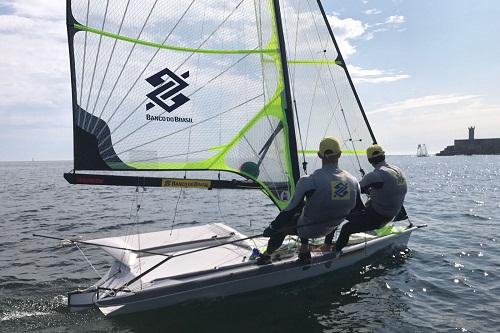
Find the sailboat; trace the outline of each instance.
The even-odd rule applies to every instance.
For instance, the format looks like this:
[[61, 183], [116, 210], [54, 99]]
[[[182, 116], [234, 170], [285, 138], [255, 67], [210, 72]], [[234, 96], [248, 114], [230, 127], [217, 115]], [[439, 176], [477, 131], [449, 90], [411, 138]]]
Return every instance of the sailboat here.
[[417, 157], [428, 157], [429, 155], [425, 144], [418, 144], [417, 149]]
[[[74, 141], [74, 170], [63, 175], [70, 184], [173, 188], [261, 190], [280, 211], [288, 205], [300, 176], [321, 167], [316, 154], [319, 141], [323, 136], [334, 135], [341, 139], [343, 154], [339, 166], [362, 178], [369, 166], [365, 157], [366, 148], [376, 140], [353, 84], [321, 2], [316, 0], [198, 0], [181, 1], [67, 0], [67, 21], [72, 89]], [[297, 240], [290, 236], [270, 265], [258, 266], [252, 258], [265, 247], [267, 239], [257, 235], [249, 236], [226, 224], [208, 222], [183, 228], [87, 240], [69, 239], [70, 243], [98, 246], [110, 256], [111, 265], [108, 272], [89, 288], [68, 293], [68, 304], [73, 308], [96, 306], [104, 315], [111, 316], [164, 307], [191, 300], [240, 294], [306, 279], [350, 266], [379, 251], [405, 246], [416, 226], [392, 227], [384, 235], [355, 234], [339, 258], [330, 253], [314, 252], [310, 263], [297, 263]], [[405, 220], [405, 209], [397, 220]], [[158, 177], [160, 171], [171, 176]], [[184, 177], [173, 177], [183, 171]]]

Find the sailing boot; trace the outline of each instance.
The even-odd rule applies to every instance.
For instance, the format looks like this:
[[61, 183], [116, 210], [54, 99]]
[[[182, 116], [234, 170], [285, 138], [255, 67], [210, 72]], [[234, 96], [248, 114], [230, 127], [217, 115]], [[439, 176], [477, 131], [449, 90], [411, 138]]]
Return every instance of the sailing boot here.
[[311, 262], [311, 255], [309, 247], [310, 246], [306, 244], [302, 244], [299, 250], [297, 262], [305, 264], [307, 264]]
[[260, 253], [256, 260], [256, 264], [259, 265], [266, 265], [272, 263], [271, 256], [270, 254], [266, 253]]

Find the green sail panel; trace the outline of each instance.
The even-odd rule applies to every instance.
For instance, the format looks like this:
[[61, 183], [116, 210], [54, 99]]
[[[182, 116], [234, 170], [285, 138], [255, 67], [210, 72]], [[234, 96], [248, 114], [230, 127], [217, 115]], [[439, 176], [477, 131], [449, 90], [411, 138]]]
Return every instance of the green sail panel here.
[[285, 99], [282, 67], [272, 1], [247, 0], [145, 1], [99, 0], [68, 0], [68, 29], [72, 78], [75, 170], [218, 170], [232, 172], [257, 181], [269, 197], [281, 208], [286, 206], [294, 188], [291, 163], [296, 156], [290, 156], [287, 120], [284, 110]]

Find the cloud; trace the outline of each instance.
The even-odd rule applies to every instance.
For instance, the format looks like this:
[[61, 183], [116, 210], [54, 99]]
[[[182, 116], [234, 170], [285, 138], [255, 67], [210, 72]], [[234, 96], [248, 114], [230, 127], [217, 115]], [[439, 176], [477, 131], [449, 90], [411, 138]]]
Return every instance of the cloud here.
[[378, 69], [363, 69], [356, 66], [348, 65], [348, 69], [353, 78], [354, 82], [359, 83], [381, 83], [394, 82], [410, 78], [410, 75], [404, 74], [395, 74], [390, 72], [386, 72]]
[[372, 9], [365, 10], [365, 12], [364, 13], [368, 15], [377, 15], [382, 13], [382, 11], [378, 9], [374, 8]]
[[379, 22], [369, 26], [369, 34], [374, 34], [382, 32], [388, 31], [391, 29], [398, 29], [398, 31], [402, 31], [401, 30], [400, 26], [405, 23], [405, 17], [401, 15], [392, 15], [394, 16], [390, 16], [383, 22]]
[[386, 113], [397, 113], [409, 110], [424, 108], [428, 108], [445, 105], [476, 101], [480, 96], [478, 95], [459, 95], [455, 94], [441, 95], [431, 95], [407, 99], [402, 101], [385, 105], [372, 111], [368, 112], [369, 114]]
[[388, 24], [401, 24], [405, 22], [405, 17], [401, 15], [394, 15], [396, 16], [391, 16], [383, 23]]
[[31, 18], [45, 19], [56, 20], [60, 20], [65, 18], [65, 2], [58, 0], [6, 0], [6, 5], [14, 12], [19, 16]]
[[69, 86], [65, 86], [69, 81], [69, 62], [67, 58], [67, 46], [63, 23], [30, 18], [13, 15], [0, 16], [0, 54], [2, 54], [2, 61], [0, 65], [0, 110], [15, 105], [30, 105], [40, 108], [64, 107], [68, 105]]

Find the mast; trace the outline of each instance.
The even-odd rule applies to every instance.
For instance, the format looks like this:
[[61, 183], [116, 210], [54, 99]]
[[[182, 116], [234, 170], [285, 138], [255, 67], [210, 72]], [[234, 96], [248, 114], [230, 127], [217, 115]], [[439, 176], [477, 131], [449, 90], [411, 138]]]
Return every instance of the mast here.
[[75, 112], [78, 108], [77, 100], [76, 81], [75, 61], [74, 56], [74, 37], [76, 33], [74, 26], [76, 22], [71, 10], [71, 0], [66, 0], [66, 20], [68, 40], [68, 46], [70, 66], [71, 93], [72, 99], [72, 109], [73, 141], [73, 163], [75, 167], [76, 153], [76, 142], [75, 119]]
[[334, 44], [336, 50], [338, 54], [338, 58], [337, 59], [341, 61], [341, 66], [344, 70], [348, 79], [348, 81], [353, 92], [357, 103], [361, 111], [364, 120], [366, 124], [374, 144], [378, 143], [377, 142], [364, 110], [358, 95], [351, 78], [344, 60], [337, 43], [325, 12], [321, 2], [321, 0], [317, 0], [317, 2], [331, 38]]
[[300, 175], [296, 138], [295, 131], [293, 107], [289, 78], [288, 67], [282, 23], [279, 0], [272, 0], [275, 16], [281, 60], [283, 77], [286, 102], [285, 109], [285, 113], [287, 120], [290, 160], [291, 158], [292, 174], [295, 185], [300, 177]]

